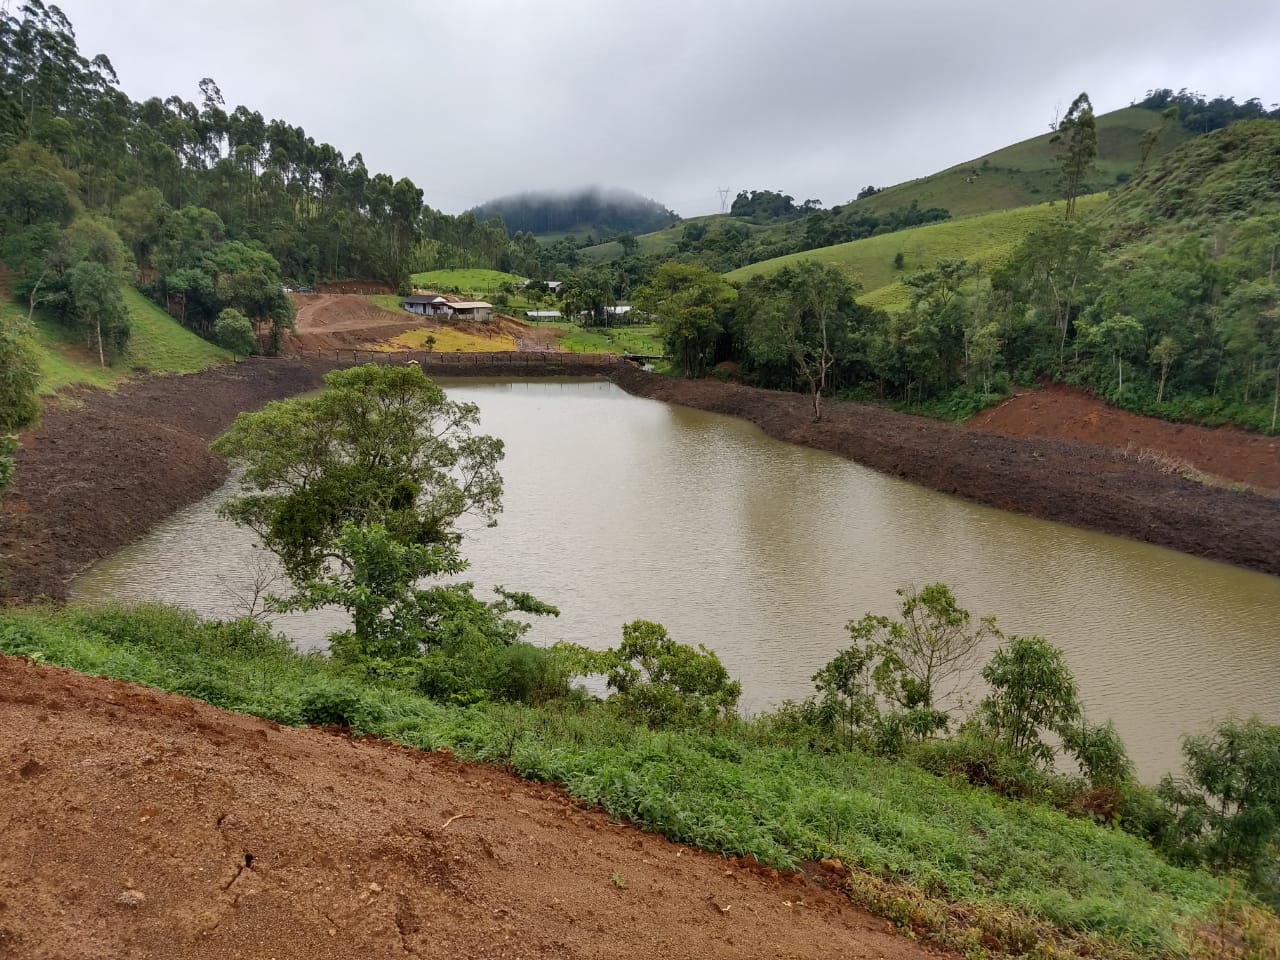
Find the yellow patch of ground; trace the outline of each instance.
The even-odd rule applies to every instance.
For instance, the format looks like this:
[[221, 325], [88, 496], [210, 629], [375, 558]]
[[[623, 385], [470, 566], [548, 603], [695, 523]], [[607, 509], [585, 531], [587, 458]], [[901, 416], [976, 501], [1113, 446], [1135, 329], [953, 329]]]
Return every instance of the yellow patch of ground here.
[[487, 337], [476, 336], [462, 331], [444, 327], [412, 329], [391, 339], [392, 349], [427, 350], [427, 337], [433, 337], [434, 341], [430, 349], [436, 352], [492, 352], [513, 351], [517, 349], [514, 337], [504, 334]]

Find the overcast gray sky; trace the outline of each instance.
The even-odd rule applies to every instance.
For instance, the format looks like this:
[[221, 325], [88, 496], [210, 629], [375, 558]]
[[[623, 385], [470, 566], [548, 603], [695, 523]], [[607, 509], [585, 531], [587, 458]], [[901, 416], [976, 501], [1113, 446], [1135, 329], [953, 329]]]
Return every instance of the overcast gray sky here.
[[1051, 4], [1038, 0], [876, 0], [625, 0], [363, 0], [59, 0], [87, 54], [107, 53], [133, 99], [177, 94], [196, 102], [198, 80], [212, 76], [227, 99], [299, 126], [349, 156], [360, 150], [371, 170], [414, 179], [431, 205], [454, 214], [494, 196], [528, 189], [617, 186], [643, 193], [687, 216], [718, 210], [717, 188], [775, 189], [830, 205], [848, 200], [866, 183], [881, 186], [920, 176], [1041, 132], [1084, 89], [1100, 112], [1124, 106], [1152, 87], [1185, 87], [1207, 94], [1280, 101], [1280, 4], [1272, 0], [1085, 0]]

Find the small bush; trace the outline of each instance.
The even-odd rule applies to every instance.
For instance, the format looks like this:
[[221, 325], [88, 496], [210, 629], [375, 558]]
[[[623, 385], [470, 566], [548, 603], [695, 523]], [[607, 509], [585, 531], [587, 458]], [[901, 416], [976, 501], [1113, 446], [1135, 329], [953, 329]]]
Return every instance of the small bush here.
[[319, 726], [336, 725], [358, 730], [366, 729], [376, 724], [383, 712], [380, 708], [364, 699], [357, 689], [341, 684], [327, 684], [311, 688], [300, 698], [297, 713], [305, 723]]
[[704, 724], [734, 712], [741, 690], [740, 683], [731, 679], [715, 653], [700, 645], [696, 648], [674, 642], [661, 624], [638, 620], [623, 626], [623, 643], [608, 655], [607, 681], [614, 694], [612, 698], [626, 713], [654, 727]]

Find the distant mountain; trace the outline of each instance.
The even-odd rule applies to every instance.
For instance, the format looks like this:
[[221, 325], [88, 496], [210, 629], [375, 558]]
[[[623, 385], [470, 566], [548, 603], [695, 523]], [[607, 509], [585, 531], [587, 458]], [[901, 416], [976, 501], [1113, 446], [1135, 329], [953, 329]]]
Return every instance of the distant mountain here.
[[533, 191], [506, 196], [485, 202], [471, 211], [481, 221], [500, 215], [511, 234], [521, 231], [541, 235], [583, 232], [610, 235], [626, 231], [638, 234], [659, 230], [679, 220], [679, 216], [659, 203], [630, 191], [592, 187], [569, 192]]

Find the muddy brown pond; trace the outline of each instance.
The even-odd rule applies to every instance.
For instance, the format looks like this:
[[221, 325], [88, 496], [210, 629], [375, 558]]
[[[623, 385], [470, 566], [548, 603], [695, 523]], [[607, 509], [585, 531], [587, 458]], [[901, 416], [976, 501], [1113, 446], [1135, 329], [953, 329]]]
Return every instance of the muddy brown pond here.
[[[892, 614], [898, 587], [945, 581], [975, 616], [995, 615], [1005, 634], [1040, 634], [1065, 649], [1093, 720], [1114, 720], [1147, 782], [1180, 767], [1180, 738], [1224, 717], [1254, 714], [1280, 723], [1280, 579], [1159, 548], [995, 510], [924, 489], [832, 455], [775, 441], [744, 421], [630, 396], [609, 382], [447, 381], [450, 397], [479, 404], [483, 430], [506, 442], [504, 511], [496, 528], [469, 530], [465, 549], [479, 594], [498, 583], [559, 605], [561, 617], [537, 621], [527, 638], [540, 644], [565, 639], [599, 648], [619, 642], [621, 624], [637, 618], [660, 621], [678, 641], [707, 644], [743, 684], [743, 710], [754, 711], [812, 694], [811, 675], [849, 641], [844, 624], [868, 611]], [[252, 534], [216, 517], [217, 506], [236, 491], [230, 484], [154, 529], [148, 537], [88, 571], [73, 586], [78, 600], [163, 600], [219, 616], [237, 614], [263, 560]], [[326, 634], [346, 626], [340, 612], [277, 617], [276, 625], [302, 647], [322, 646]], [[975, 678], [968, 695], [981, 696], [981, 681]]]

